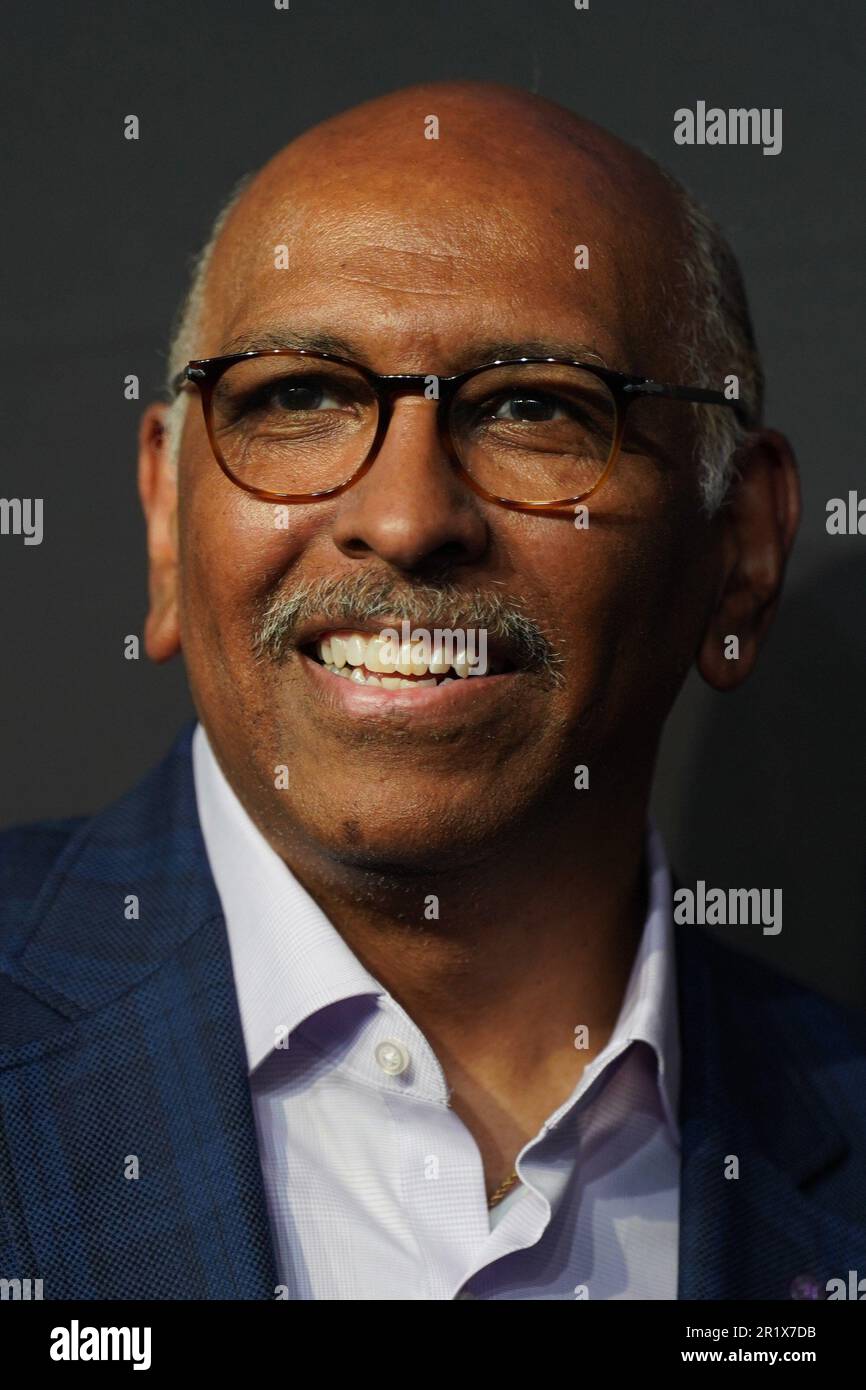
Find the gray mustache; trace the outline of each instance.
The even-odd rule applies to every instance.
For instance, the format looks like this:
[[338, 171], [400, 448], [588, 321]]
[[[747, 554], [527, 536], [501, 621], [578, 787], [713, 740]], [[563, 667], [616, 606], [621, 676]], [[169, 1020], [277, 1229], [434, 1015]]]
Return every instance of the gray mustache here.
[[300, 582], [289, 592], [276, 593], [266, 602], [254, 621], [253, 650], [256, 657], [278, 663], [284, 659], [301, 625], [320, 616], [328, 626], [350, 628], [355, 624], [383, 619], [409, 622], [413, 628], [485, 629], [488, 639], [503, 642], [520, 667], [546, 676], [556, 685], [562, 684], [559, 655], [540, 626], [525, 613], [519, 601], [477, 589], [471, 591], [449, 582], [408, 584], [393, 576], [369, 574]]

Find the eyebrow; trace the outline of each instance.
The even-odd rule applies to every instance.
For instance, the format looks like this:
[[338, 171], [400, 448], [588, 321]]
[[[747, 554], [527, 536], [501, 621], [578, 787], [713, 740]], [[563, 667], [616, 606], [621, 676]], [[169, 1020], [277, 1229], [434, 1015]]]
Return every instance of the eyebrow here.
[[473, 356], [480, 354], [479, 362], [510, 358], [531, 357], [549, 357], [583, 359], [588, 356], [596, 359], [599, 364], [606, 366], [607, 362], [597, 346], [585, 342], [539, 339], [523, 339], [518, 341], [490, 340], [472, 345]]
[[363, 363], [365, 353], [357, 342], [325, 330], [321, 331], [303, 332], [287, 328], [279, 331], [252, 331], [239, 334], [223, 343], [219, 355], [228, 355], [244, 352], [284, 348], [295, 348], [331, 353], [355, 358]]
[[[305, 331], [291, 328], [276, 330], [250, 331], [238, 334], [222, 344], [219, 355], [288, 348], [295, 348], [347, 357], [374, 371], [368, 352], [359, 342], [326, 329]], [[589, 357], [605, 367], [608, 363], [596, 345], [585, 342], [527, 338], [518, 340], [489, 339], [465, 344], [456, 355], [453, 368], [455, 373], [498, 360], [538, 357], [548, 357], [580, 360]]]

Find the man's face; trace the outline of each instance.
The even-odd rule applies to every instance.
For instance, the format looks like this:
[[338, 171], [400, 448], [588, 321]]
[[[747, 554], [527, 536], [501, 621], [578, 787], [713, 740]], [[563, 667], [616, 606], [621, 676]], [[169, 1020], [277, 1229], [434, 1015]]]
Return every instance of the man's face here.
[[[646, 790], [661, 724], [701, 638], [714, 579], [713, 530], [701, 519], [688, 406], [666, 402], [641, 404], [613, 474], [589, 501], [589, 527], [577, 529], [573, 517], [521, 513], [484, 501], [469, 490], [437, 443], [434, 402], [417, 396], [398, 399], [386, 439], [371, 469], [342, 495], [281, 512], [231, 484], [211, 456], [197, 399], [188, 411], [179, 475], [179, 631], [194, 698], [220, 761], [245, 803], [277, 848], [304, 841], [339, 859], [376, 865], [458, 864], [575, 808], [574, 768], [585, 763], [600, 801]], [[329, 136], [310, 136], [263, 179], [232, 222], [215, 259], [198, 356], [216, 355], [276, 340], [324, 346], [339, 338], [344, 353], [380, 373], [454, 374], [503, 353], [598, 354], [609, 367], [681, 380], [658, 313], [655, 281], [664, 263], [664, 201], [656, 224], [638, 207], [661, 193], [622, 190], [599, 162], [558, 145], [545, 156], [486, 124], [460, 153], [417, 132], [395, 140], [390, 161]], [[291, 634], [279, 661], [255, 654], [253, 638], [265, 607], [304, 584], [359, 578], [393, 581], [396, 619], [432, 629], [418, 586], [446, 582], [456, 594], [451, 628], [466, 623], [456, 595], [480, 592], [517, 606], [548, 639], [561, 676], [520, 668], [416, 690], [363, 687], [330, 673], [316, 660], [316, 637], [337, 629], [378, 631], [388, 623], [327, 614]], [[589, 269], [575, 269], [576, 245], [589, 247]], [[274, 267], [280, 245], [288, 247], [288, 269]]]

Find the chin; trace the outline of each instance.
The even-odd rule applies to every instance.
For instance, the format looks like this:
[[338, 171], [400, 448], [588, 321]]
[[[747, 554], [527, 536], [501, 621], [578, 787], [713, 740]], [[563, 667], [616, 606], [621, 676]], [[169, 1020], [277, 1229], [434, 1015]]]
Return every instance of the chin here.
[[450, 866], [458, 867], [481, 857], [490, 841], [497, 837], [497, 826], [479, 826], [477, 811], [468, 806], [463, 815], [452, 801], [440, 797], [434, 805], [428, 800], [421, 809], [415, 796], [395, 813], [394, 798], [380, 808], [375, 803], [360, 805], [354, 797], [341, 807], [338, 798], [330, 797], [327, 822], [305, 823], [302, 817], [298, 821], [306, 839], [338, 863], [380, 872], [415, 874], [440, 874]]

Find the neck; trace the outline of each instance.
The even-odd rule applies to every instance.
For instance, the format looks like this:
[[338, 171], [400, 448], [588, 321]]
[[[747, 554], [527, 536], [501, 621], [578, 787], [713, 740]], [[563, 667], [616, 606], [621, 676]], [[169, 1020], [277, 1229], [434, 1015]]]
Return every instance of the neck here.
[[617, 810], [608, 823], [596, 814], [591, 826], [560, 819], [554, 832], [548, 816], [534, 834], [524, 826], [505, 844], [470, 864], [400, 871], [358, 867], [308, 854], [293, 855], [290, 866], [368, 970], [380, 980], [428, 1038], [444, 1064], [444, 1057], [476, 1058], [479, 1065], [520, 1061], [522, 1070], [543, 1067], [564, 1048], [574, 1054], [575, 1028], [586, 1026], [590, 1045], [580, 1053], [584, 1063], [602, 1049], [615, 1024], [647, 909], [644, 860], [645, 802], [629, 815]]

